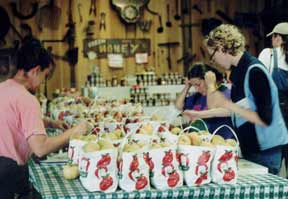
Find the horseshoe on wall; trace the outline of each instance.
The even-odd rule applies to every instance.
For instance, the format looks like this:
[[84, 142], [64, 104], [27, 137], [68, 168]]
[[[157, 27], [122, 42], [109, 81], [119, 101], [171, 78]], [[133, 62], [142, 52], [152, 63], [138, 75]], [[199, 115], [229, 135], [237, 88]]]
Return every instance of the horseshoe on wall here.
[[38, 2], [32, 3], [31, 2], [32, 8], [32, 10], [30, 14], [24, 15], [20, 12], [17, 10], [17, 6], [15, 2], [11, 2], [10, 5], [11, 6], [13, 15], [20, 19], [25, 20], [32, 18], [37, 12], [38, 10], [38, 6], [39, 8]]

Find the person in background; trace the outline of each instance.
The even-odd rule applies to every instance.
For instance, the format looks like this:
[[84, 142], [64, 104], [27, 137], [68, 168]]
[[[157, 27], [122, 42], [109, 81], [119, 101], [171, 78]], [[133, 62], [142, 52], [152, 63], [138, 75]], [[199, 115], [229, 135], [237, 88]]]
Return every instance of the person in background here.
[[[276, 83], [276, 87], [277, 85], [277, 76], [273, 76], [273, 69], [276, 67], [273, 65], [277, 64], [276, 68], [277, 67], [282, 70], [287, 72], [288, 74], [288, 24], [287, 22], [284, 22], [277, 24], [269, 34], [267, 34], [267, 38], [271, 36], [272, 46], [272, 48], [267, 48], [263, 49], [258, 58], [266, 67]], [[286, 127], [288, 127], [288, 88], [285, 90], [279, 86], [278, 85], [279, 98], [281, 111], [285, 121]], [[288, 165], [288, 148], [287, 145], [284, 149], [283, 154], [284, 159], [285, 157], [285, 164], [287, 169]], [[288, 83], [288, 78], [287, 80], [287, 85]], [[287, 176], [288, 178], [288, 174], [287, 172]], [[276, 59], [278, 60], [273, 60]]]
[[[207, 86], [204, 79], [205, 73], [209, 71], [213, 71], [216, 75], [217, 81], [216, 85], [218, 90], [224, 94], [229, 100], [230, 96], [230, 90], [226, 86], [222, 84], [223, 82], [223, 75], [215, 69], [203, 63], [195, 63], [189, 70], [187, 75], [189, 79], [186, 79], [184, 88], [176, 100], [175, 104], [177, 109], [185, 112], [186, 116], [187, 114], [192, 121], [199, 119], [203, 119], [207, 125], [208, 129], [211, 133], [218, 127], [225, 124], [231, 126], [232, 126], [231, 119], [228, 117], [222, 117], [212, 118], [217, 115], [217, 109], [213, 109], [207, 102]], [[221, 129], [220, 134], [225, 138], [230, 138], [231, 134], [228, 129]], [[193, 87], [195, 92], [194, 91], [191, 96], [187, 96], [191, 87]]]
[[208, 95], [213, 101], [213, 106], [223, 109], [223, 114], [231, 115], [233, 125], [238, 137], [242, 154], [244, 158], [251, 161], [262, 165], [268, 167], [270, 173], [278, 174], [281, 166], [282, 146], [288, 143], [288, 133], [280, 110], [277, 87], [262, 63], [256, 58], [245, 51], [245, 38], [236, 26], [227, 24], [223, 24], [212, 30], [204, 41], [211, 60], [226, 70], [231, 70], [230, 78], [232, 83], [231, 94], [231, 101], [226, 98], [222, 93], [216, 91], [215, 85], [216, 77], [212, 72], [208, 72], [205, 76], [205, 80], [208, 88]]
[[47, 137], [41, 115], [41, 107], [36, 97], [31, 94], [40, 86], [41, 82], [51, 74], [53, 64], [53, 60], [47, 51], [41, 46], [31, 43], [27, 43], [18, 50], [15, 60], [17, 70], [13, 77], [1, 83], [0, 84], [0, 96], [1, 100], [0, 107], [0, 124], [1, 128], [0, 137], [0, 198], [13, 199], [15, 194], [26, 195], [25, 191], [30, 190], [26, 188], [29, 186], [29, 176], [27, 162], [33, 152], [36, 156], [41, 157], [49, 153], [57, 150], [67, 144], [71, 135], [76, 134], [85, 134], [87, 130], [87, 123], [81, 123], [59, 135], [54, 137]]

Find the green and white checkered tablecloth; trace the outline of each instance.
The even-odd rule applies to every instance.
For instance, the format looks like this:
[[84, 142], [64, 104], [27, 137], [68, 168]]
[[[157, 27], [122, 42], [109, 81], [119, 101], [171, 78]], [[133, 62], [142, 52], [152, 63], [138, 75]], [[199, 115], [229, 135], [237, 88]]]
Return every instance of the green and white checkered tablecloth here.
[[256, 199], [288, 199], [288, 180], [282, 178], [271, 174], [253, 175], [239, 176], [237, 185], [219, 185], [211, 183], [200, 187], [190, 187], [184, 186], [180, 188], [163, 191], [160, 191], [153, 189], [149, 191], [136, 191], [129, 193], [118, 190], [117, 192], [107, 194], [99, 192], [95, 192], [91, 193], [85, 190], [78, 178], [78, 180], [68, 181], [64, 179], [62, 172], [62, 165], [39, 165], [31, 161], [29, 163], [30, 179], [34, 186], [44, 199], [93, 199], [100, 198], [98, 199], [115, 198], [164, 198], [166, 199], [173, 198], [214, 199], [247, 199], [251, 198]]

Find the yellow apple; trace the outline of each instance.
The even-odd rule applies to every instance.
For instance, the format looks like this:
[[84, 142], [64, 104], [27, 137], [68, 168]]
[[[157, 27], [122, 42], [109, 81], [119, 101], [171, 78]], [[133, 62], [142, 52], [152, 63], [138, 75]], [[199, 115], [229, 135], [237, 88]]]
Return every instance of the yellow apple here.
[[89, 141], [96, 141], [97, 137], [97, 136], [93, 134], [90, 134], [86, 136], [86, 140]]
[[83, 151], [87, 153], [90, 152], [99, 151], [100, 149], [100, 147], [97, 143], [93, 142], [90, 142], [86, 143], [83, 147]]
[[191, 145], [191, 141], [188, 135], [181, 135], [179, 138], [178, 143], [182, 145]]
[[130, 143], [132, 144], [126, 144], [124, 147], [123, 151], [126, 152], [136, 152], [141, 149], [139, 145], [135, 143]]
[[144, 134], [152, 135], [153, 133], [153, 126], [149, 124], [144, 124], [141, 128], [140, 132]]
[[224, 145], [225, 143], [225, 141], [223, 137], [219, 135], [214, 135], [214, 137], [212, 139], [212, 144], [217, 145]]
[[113, 134], [115, 134], [119, 140], [120, 139], [123, 137], [122, 130], [118, 129], [116, 129], [113, 131]]
[[176, 135], [177, 135], [182, 131], [181, 128], [177, 127], [174, 127], [171, 131], [171, 133], [175, 134]]
[[101, 139], [101, 140], [98, 141], [98, 145], [99, 145], [101, 150], [107, 149], [111, 149], [115, 148], [113, 144], [110, 142], [106, 140]]
[[103, 138], [111, 140], [118, 140], [117, 134], [116, 136], [114, 133], [106, 133], [102, 135], [102, 139]]
[[201, 145], [202, 140], [201, 139], [201, 138], [198, 133], [194, 132], [188, 134], [190, 138], [191, 142], [191, 145], [197, 146]]
[[78, 165], [74, 164], [68, 164], [64, 166], [63, 167], [63, 175], [66, 180], [71, 180], [75, 179], [79, 177], [79, 172]]
[[238, 146], [237, 145], [237, 143], [235, 139], [227, 139], [225, 140], [228, 145], [234, 147]]

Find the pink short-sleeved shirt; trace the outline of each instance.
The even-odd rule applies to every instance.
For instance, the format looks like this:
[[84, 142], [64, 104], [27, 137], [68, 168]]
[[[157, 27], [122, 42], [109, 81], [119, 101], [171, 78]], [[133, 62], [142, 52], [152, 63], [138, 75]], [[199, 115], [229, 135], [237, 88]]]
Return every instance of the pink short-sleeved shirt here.
[[29, 146], [28, 141], [29, 137], [33, 135], [46, 134], [44, 126], [41, 115], [41, 108], [39, 103], [37, 99], [33, 95], [28, 92], [24, 86], [18, 83], [14, 79], [9, 79], [4, 82], [0, 84], [0, 156], [8, 157], [16, 161], [20, 165], [25, 164], [29, 158], [31, 154], [31, 150]]

